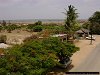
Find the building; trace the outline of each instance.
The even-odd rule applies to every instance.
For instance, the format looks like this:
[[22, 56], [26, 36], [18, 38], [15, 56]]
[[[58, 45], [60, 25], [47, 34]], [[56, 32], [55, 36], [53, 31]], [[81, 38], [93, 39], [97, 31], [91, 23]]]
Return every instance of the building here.
[[67, 34], [57, 34], [50, 36], [52, 37], [56, 37], [60, 38], [61, 41], [64, 42], [62, 41], [67, 41]]
[[79, 36], [77, 37], [87, 38], [85, 37], [89, 36], [90, 31], [87, 29], [81, 28], [83, 29], [81, 29], [77, 31], [76, 30], [76, 34]]

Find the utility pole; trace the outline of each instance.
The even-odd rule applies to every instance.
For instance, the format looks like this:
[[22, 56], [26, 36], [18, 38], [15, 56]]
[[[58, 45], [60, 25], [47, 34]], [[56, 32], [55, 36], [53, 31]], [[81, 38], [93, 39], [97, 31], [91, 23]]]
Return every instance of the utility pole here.
[[92, 45], [92, 39], [93, 41], [92, 37], [93, 39], [92, 34], [92, 29], [93, 23], [91, 23], [90, 28], [90, 32], [91, 38], [90, 45]]
[[91, 33], [91, 38], [90, 45], [92, 45], [92, 30], [91, 32], [90, 35]]

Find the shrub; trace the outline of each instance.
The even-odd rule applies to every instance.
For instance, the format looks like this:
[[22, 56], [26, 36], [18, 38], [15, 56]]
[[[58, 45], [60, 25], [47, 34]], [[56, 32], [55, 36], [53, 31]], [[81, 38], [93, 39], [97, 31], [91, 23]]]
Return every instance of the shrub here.
[[34, 32], [38, 32], [42, 31], [42, 26], [38, 25], [34, 27], [33, 30]]
[[46, 75], [47, 71], [48, 72], [60, 62], [56, 60], [58, 59], [61, 60], [60, 58], [67, 57], [65, 56], [70, 56], [79, 49], [74, 45], [61, 42], [58, 38], [44, 38], [46, 39], [38, 40], [33, 40], [26, 42], [25, 43], [20, 45], [16, 45], [11, 48], [7, 49], [7, 53], [5, 57], [5, 58], [0, 59], [1, 63], [0, 61], [0, 70], [1, 68], [0, 74], [3, 75], [8, 75], [6, 74], [11, 73], [11, 75], [16, 75], [14, 74], [19, 75]]
[[0, 38], [0, 43], [6, 43], [7, 38], [6, 35], [1, 35]]
[[2, 31], [3, 27], [1, 25], [0, 28], [0, 33]]

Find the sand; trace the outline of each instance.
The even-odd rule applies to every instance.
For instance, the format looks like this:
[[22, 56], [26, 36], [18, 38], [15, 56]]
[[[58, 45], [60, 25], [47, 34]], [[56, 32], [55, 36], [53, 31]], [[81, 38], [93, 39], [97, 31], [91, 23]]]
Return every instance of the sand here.
[[95, 42], [94, 40], [93, 43], [94, 44], [90, 45], [90, 40], [81, 40], [75, 44], [77, 47], [80, 47], [80, 51], [78, 51], [73, 55], [71, 59], [72, 59], [72, 64], [75, 66], [77, 66], [83, 62], [87, 57], [94, 49], [100, 42], [100, 35], [94, 35], [96, 38]]
[[0, 35], [6, 35], [7, 37], [7, 42], [6, 40], [7, 44], [21, 44], [25, 38], [38, 33], [34, 32], [29, 32], [21, 30], [18, 34], [18, 32], [19, 31], [15, 30], [13, 31], [11, 32], [13, 33], [9, 33], [5, 31], [0, 32]]

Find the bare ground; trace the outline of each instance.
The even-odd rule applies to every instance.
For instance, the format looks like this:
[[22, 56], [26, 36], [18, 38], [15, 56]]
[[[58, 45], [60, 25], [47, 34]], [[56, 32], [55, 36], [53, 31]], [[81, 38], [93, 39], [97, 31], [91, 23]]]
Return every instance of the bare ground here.
[[18, 44], [22, 43], [22, 42], [25, 38], [30, 36], [34, 34], [38, 34], [34, 32], [30, 32], [24, 31], [22, 30], [18, 32], [19, 31], [15, 30], [13, 31], [11, 32], [13, 33], [9, 33], [5, 31], [0, 32], [0, 35], [6, 35], [7, 37], [7, 43], [10, 44]]
[[81, 40], [75, 44], [76, 46], [80, 47], [80, 51], [76, 52], [72, 57], [71, 60], [72, 58], [72, 64], [75, 66], [77, 66], [83, 62], [87, 57], [94, 49], [100, 42], [100, 35], [94, 35], [96, 38], [95, 42], [94, 40], [93, 43], [94, 44], [90, 45], [90, 40]]

